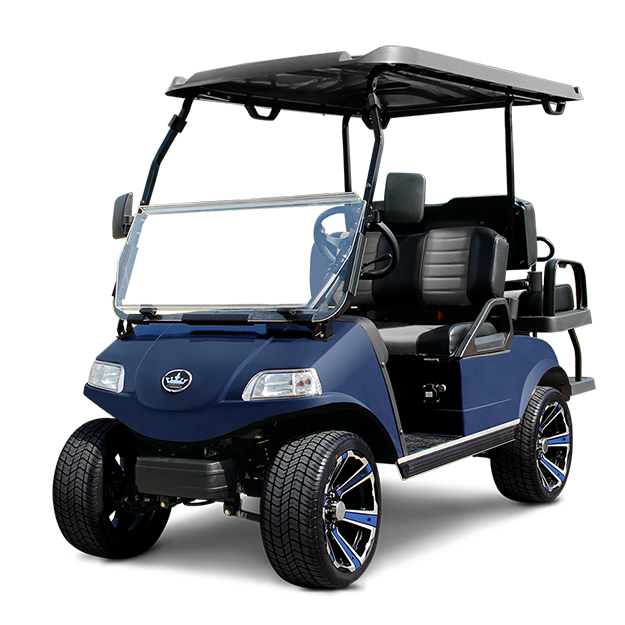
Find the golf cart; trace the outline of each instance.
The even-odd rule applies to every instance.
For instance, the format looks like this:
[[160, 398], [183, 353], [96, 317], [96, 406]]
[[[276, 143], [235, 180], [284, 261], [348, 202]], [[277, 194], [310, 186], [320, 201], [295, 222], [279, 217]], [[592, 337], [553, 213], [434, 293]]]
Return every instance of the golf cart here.
[[[554, 245], [537, 234], [533, 204], [515, 197], [511, 114], [516, 106], [539, 105], [550, 115], [562, 115], [567, 102], [583, 99], [578, 88], [406, 47], [382, 47], [358, 58], [342, 52], [239, 65], [174, 79], [166, 94], [184, 101], [153, 161], [138, 211], [133, 215], [132, 194], [119, 197], [114, 206], [113, 237], [124, 239], [113, 297], [118, 321], [117, 338], [95, 359], [84, 394], [113, 418], [94, 419], [76, 430], [61, 452], [54, 479], [54, 508], [61, 533], [79, 551], [106, 558], [127, 558], [146, 552], [162, 534], [173, 506], [222, 502], [224, 514], [258, 521], [269, 562], [282, 579], [304, 587], [340, 588], [357, 581], [372, 561], [380, 529], [381, 501], [377, 463], [395, 463], [403, 480], [469, 456], [488, 456], [496, 487], [514, 501], [548, 503], [560, 495], [567, 481], [572, 456], [572, 426], [567, 400], [594, 387], [594, 379], [583, 376], [576, 328], [591, 323], [583, 265], [554, 257]], [[322, 195], [158, 205], [150, 204], [160, 165], [197, 99], [240, 104], [253, 119], [273, 122], [283, 110], [342, 117], [344, 192]], [[424, 175], [417, 173], [388, 173], [381, 194], [374, 198], [386, 127], [401, 124], [401, 117], [492, 108], [503, 109], [507, 194], [454, 198], [443, 204], [426, 204]], [[357, 117], [373, 132], [373, 148], [362, 198], [352, 190], [349, 127]], [[553, 350], [537, 333], [569, 332], [575, 353], [575, 374], [567, 375]], [[557, 269], [568, 266], [574, 271], [574, 288], [556, 281]], [[539, 240], [550, 250], [539, 258]], [[520, 280], [506, 272], [523, 270]]]

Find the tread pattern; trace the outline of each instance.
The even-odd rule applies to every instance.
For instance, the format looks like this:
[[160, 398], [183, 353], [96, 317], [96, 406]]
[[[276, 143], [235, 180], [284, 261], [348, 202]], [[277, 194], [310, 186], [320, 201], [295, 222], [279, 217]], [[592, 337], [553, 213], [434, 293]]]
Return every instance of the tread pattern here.
[[339, 588], [349, 585], [363, 573], [373, 556], [373, 551], [365, 563], [355, 573], [345, 574], [333, 568], [325, 552], [324, 527], [320, 512], [320, 497], [325, 486], [324, 477], [334, 465], [335, 454], [342, 444], [355, 442], [365, 450], [373, 466], [373, 456], [364, 442], [353, 434], [341, 431], [325, 431], [296, 437], [287, 442], [278, 452], [268, 470], [265, 478], [261, 503], [261, 534], [267, 556], [276, 573], [285, 580], [296, 585], [312, 588]]
[[64, 446], [58, 461], [54, 477], [53, 494], [54, 509], [59, 528], [68, 542], [84, 553], [104, 557], [108, 555], [101, 547], [104, 537], [100, 522], [98, 483], [93, 478], [101, 469], [103, 462], [102, 450], [106, 437], [116, 424], [114, 420], [105, 418], [88, 422], [75, 431]]
[[55, 514], [60, 530], [67, 541], [80, 551], [90, 555], [114, 559], [131, 557], [143, 552], [154, 544], [164, 529], [169, 513], [162, 514], [159, 522], [151, 524], [149, 535], [137, 536], [138, 540], [128, 541], [122, 537], [112, 538], [102, 518], [103, 496], [103, 466], [108, 444], [115, 429], [123, 426], [115, 419], [104, 418], [91, 421], [78, 428], [67, 441], [61, 453], [56, 467], [53, 484], [53, 501]]
[[515, 501], [527, 503], [546, 503], [552, 501], [560, 494], [564, 485], [555, 492], [549, 493], [541, 485], [536, 464], [536, 440], [538, 424], [545, 404], [552, 399], [547, 399], [549, 395], [563, 405], [568, 417], [569, 411], [564, 398], [559, 391], [550, 387], [538, 386], [534, 392], [529, 402], [520, 424], [517, 439], [511, 443], [497, 448], [491, 451], [491, 469], [494, 480], [499, 491], [508, 498]]

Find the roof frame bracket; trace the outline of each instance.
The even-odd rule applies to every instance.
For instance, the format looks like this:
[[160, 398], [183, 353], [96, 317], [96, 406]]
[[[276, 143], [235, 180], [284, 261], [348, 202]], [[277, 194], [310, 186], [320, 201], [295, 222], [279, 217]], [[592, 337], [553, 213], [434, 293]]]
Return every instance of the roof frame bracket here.
[[[548, 99], [542, 99], [541, 103], [544, 110], [548, 115], [558, 116], [563, 114], [566, 104], [567, 103], [563, 101], [559, 102], [552, 102]], [[556, 109], [552, 108], [552, 104], [555, 104], [555, 108]]]
[[267, 121], [274, 121], [282, 109], [278, 106], [272, 106], [271, 111], [266, 115], [261, 115], [253, 104], [245, 104], [245, 108], [248, 113], [253, 119]]

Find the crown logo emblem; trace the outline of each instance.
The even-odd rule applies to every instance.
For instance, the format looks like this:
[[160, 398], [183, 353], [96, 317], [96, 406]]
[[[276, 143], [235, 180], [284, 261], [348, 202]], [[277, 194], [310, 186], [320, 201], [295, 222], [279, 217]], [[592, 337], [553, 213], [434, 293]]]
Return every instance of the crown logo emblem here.
[[183, 377], [179, 371], [175, 377], [166, 377], [166, 382], [169, 387], [178, 388], [187, 384], [188, 378]]
[[180, 392], [188, 388], [192, 380], [191, 372], [181, 369], [168, 371], [162, 378], [161, 383], [164, 389], [169, 392], [174, 393]]

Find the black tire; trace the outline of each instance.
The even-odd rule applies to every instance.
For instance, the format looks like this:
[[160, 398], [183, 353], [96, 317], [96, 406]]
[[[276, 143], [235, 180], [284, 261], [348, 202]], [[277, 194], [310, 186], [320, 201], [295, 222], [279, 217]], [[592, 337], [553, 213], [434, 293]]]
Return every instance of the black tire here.
[[163, 532], [170, 514], [170, 509], [148, 510], [141, 514], [134, 514], [126, 510], [123, 504], [124, 497], [133, 497], [136, 454], [133, 438], [125, 426], [113, 419], [104, 418], [88, 422], [75, 431], [65, 445], [57, 463], [53, 485], [53, 502], [57, 522], [63, 535], [69, 543], [79, 550], [90, 555], [113, 559], [130, 558], [143, 553], [153, 546]]
[[261, 502], [261, 533], [264, 547], [271, 565], [281, 578], [295, 585], [312, 588], [339, 588], [347, 586], [360, 578], [370, 564], [376, 548], [380, 524], [381, 501], [379, 476], [373, 455], [363, 440], [351, 433], [339, 431], [325, 431], [296, 437], [285, 444], [278, 452], [270, 465], [265, 478]]
[[537, 387], [532, 396], [520, 423], [516, 441], [491, 451], [491, 470], [498, 489], [505, 496], [514, 501], [532, 503], [546, 503], [555, 500], [561, 493], [567, 480], [571, 465], [573, 441], [572, 436], [572, 424], [569, 410], [565, 400], [561, 393], [555, 389], [547, 387]]

